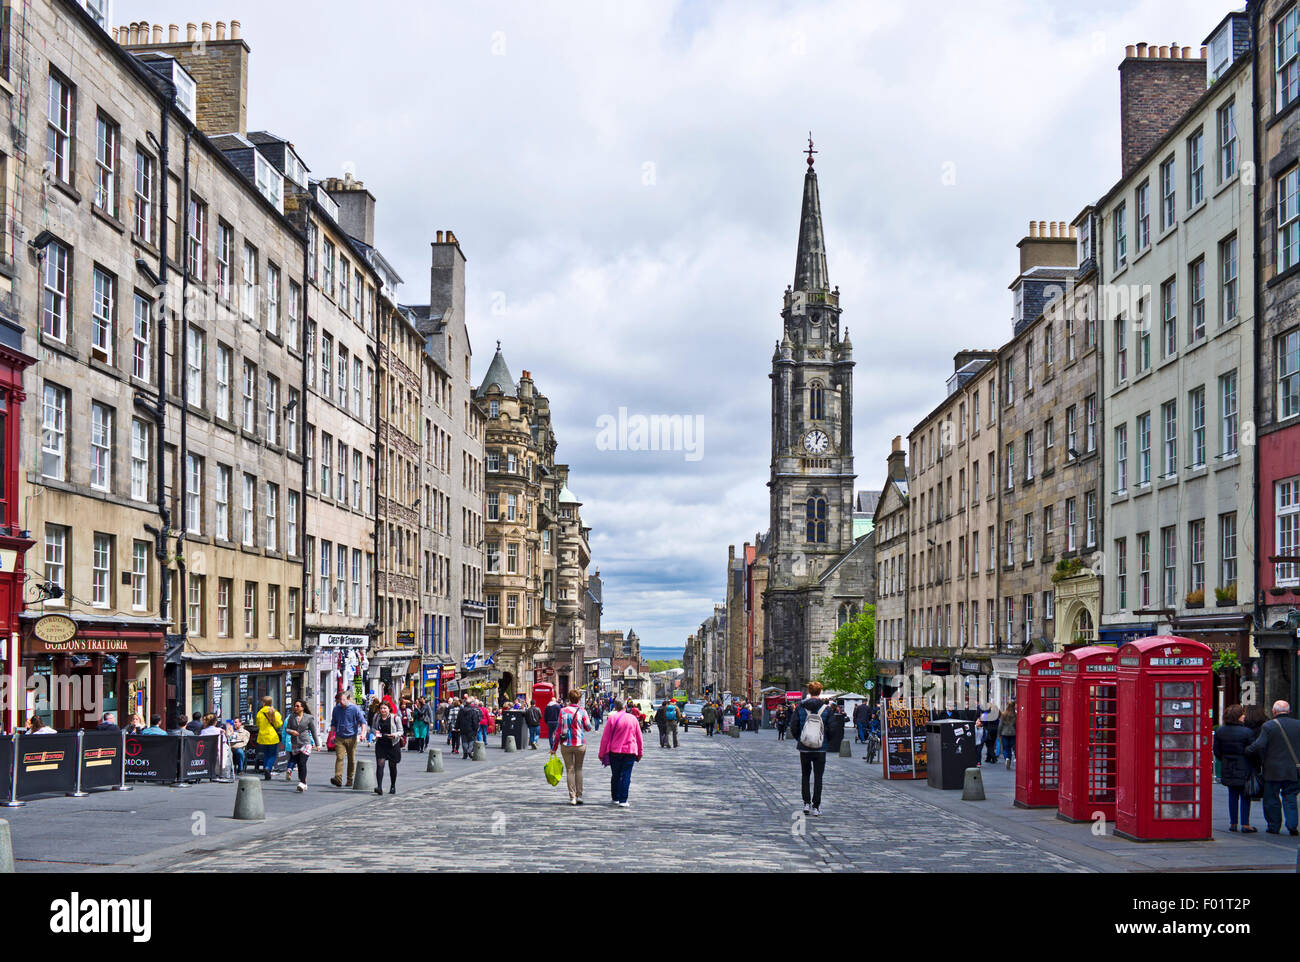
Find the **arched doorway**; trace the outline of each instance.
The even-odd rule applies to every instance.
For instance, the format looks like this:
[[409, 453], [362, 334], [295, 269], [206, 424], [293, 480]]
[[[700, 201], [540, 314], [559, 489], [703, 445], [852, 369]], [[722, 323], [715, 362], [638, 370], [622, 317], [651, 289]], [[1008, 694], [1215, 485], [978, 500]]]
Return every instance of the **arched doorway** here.
[[1072, 638], [1074, 643], [1093, 644], [1096, 639], [1095, 626], [1091, 615], [1086, 607], [1080, 607], [1072, 627]]
[[513, 698], [515, 692], [515, 680], [514, 676], [510, 671], [503, 672], [499, 688], [499, 693], [502, 700]]

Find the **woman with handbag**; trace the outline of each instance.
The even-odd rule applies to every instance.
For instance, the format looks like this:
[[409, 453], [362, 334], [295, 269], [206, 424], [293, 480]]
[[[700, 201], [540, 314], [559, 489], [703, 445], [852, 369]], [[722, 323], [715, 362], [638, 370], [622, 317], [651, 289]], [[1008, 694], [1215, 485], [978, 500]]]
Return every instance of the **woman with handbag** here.
[[1235, 704], [1224, 709], [1223, 723], [1215, 730], [1213, 740], [1213, 754], [1220, 764], [1220, 782], [1228, 788], [1229, 831], [1247, 833], [1255, 833], [1259, 830], [1249, 824], [1251, 801], [1252, 797], [1262, 797], [1262, 782], [1259, 786], [1259, 794], [1254, 794], [1252, 780], [1258, 781], [1260, 776], [1255, 764], [1244, 752], [1253, 739], [1253, 732], [1243, 721], [1245, 711], [1241, 705]]
[[401, 757], [401, 749], [400, 744], [403, 737], [403, 729], [399, 716], [393, 713], [388, 702], [381, 702], [372, 729], [375, 741], [376, 763], [376, 781], [375, 794], [383, 795], [382, 784], [386, 762], [388, 767], [390, 785], [389, 794], [395, 794], [397, 767]]
[[296, 764], [298, 779], [297, 791], [301, 793], [307, 790], [306, 775], [307, 759], [317, 742], [318, 732], [315, 716], [306, 710], [304, 702], [300, 700], [293, 702], [292, 710], [285, 721], [285, 730], [290, 740], [290, 772]]
[[271, 780], [279, 752], [281, 741], [282, 717], [274, 707], [274, 699], [268, 694], [262, 698], [263, 706], [256, 714], [257, 734], [257, 744], [262, 755], [263, 778], [267, 781]]

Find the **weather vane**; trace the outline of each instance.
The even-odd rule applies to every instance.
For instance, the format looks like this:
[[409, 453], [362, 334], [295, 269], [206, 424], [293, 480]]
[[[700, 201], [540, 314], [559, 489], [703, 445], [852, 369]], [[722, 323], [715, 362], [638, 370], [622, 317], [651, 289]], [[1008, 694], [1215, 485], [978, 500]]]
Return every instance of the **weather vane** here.
[[809, 132], [808, 145], [808, 149], [804, 152], [808, 155], [807, 160], [808, 167], [813, 167], [814, 161], [812, 155], [818, 152], [813, 148], [813, 141], [811, 136], [811, 132]]

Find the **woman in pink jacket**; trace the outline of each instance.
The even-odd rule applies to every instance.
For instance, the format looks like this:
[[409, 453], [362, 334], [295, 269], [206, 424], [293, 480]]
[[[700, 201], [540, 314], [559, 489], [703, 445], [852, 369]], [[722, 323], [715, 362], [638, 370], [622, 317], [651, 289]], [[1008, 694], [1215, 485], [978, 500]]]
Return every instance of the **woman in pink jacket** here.
[[643, 744], [639, 721], [634, 714], [625, 711], [623, 701], [615, 700], [612, 706], [613, 712], [606, 721], [603, 731], [598, 756], [602, 764], [611, 767], [611, 786], [612, 804], [624, 808], [629, 808], [628, 796], [633, 765], [643, 758]]

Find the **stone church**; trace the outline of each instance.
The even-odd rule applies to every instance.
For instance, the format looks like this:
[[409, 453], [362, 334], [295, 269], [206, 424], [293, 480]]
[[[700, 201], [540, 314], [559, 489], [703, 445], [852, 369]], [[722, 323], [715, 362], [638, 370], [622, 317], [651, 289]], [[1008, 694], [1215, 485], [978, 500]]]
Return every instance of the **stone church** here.
[[799, 689], [816, 676], [837, 627], [859, 613], [874, 581], [874, 536], [868, 533], [855, 539], [852, 392], [854, 362], [847, 328], [841, 335], [839, 290], [829, 285], [818, 185], [810, 139], [804, 183], [794, 282], [784, 293], [783, 332], [772, 359], [772, 414], [770, 492], [770, 577], [763, 595], [764, 627], [763, 684]]

